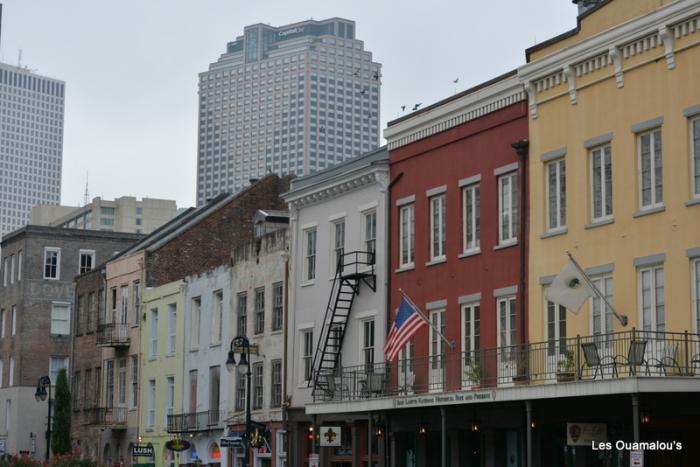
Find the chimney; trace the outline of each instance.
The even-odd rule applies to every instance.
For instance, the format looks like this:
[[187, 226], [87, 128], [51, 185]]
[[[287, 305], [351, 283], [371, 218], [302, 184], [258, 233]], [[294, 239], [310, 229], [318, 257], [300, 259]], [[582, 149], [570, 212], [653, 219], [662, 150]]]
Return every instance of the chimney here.
[[604, 0], [572, 0], [572, 2], [578, 6], [578, 14], [579, 16], [591, 9], [595, 7]]

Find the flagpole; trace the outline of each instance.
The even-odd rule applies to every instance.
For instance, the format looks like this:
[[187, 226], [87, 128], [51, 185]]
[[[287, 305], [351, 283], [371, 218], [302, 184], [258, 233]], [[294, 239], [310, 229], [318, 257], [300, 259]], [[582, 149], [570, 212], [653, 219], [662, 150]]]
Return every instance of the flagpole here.
[[422, 311], [403, 290], [399, 287], [399, 291], [403, 296], [403, 297], [407, 299], [417, 312], [420, 317], [444, 340], [451, 349], [453, 349], [457, 346], [454, 340], [450, 341], [443, 335], [441, 331], [436, 328], [424, 314]]
[[628, 322], [628, 317], [625, 315], [620, 315], [610, 303], [607, 299], [592, 282], [586, 273], [583, 269], [577, 262], [568, 250], [566, 252], [569, 258], [582, 275], [588, 284], [597, 296], [603, 300], [607, 307], [611, 310], [613, 314], [620, 322], [622, 326], [627, 326]]

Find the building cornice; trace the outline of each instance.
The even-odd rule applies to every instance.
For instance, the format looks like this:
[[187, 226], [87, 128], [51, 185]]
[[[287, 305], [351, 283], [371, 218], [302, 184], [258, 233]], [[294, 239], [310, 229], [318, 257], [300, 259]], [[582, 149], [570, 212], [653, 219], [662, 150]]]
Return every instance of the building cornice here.
[[389, 169], [386, 162], [363, 167], [354, 171], [342, 174], [338, 176], [324, 181], [316, 185], [309, 186], [289, 192], [284, 195], [284, 199], [288, 202], [291, 208], [296, 209], [327, 200], [370, 185], [376, 183], [380, 185], [384, 189], [388, 178]]
[[472, 93], [468, 91], [458, 98], [452, 98], [425, 109], [411, 116], [393, 122], [383, 131], [389, 150], [395, 149], [475, 119], [525, 99], [526, 95], [522, 85], [515, 74], [509, 74], [485, 86], [477, 86]]

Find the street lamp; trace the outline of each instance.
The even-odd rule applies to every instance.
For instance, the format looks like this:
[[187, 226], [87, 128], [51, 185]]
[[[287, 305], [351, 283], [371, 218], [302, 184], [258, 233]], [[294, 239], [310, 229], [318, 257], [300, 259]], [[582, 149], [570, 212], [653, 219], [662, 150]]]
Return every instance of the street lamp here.
[[45, 458], [48, 462], [50, 454], [51, 428], [51, 379], [47, 376], [43, 376], [39, 378], [36, 389], [35, 396], [36, 401], [39, 402], [46, 400], [48, 395], [48, 415], [47, 420], [46, 443], [47, 441]]
[[246, 429], [244, 441], [244, 458], [243, 467], [248, 467], [248, 463], [250, 444], [251, 418], [251, 407], [250, 403], [251, 397], [251, 383], [250, 358], [250, 344], [248, 338], [244, 336], [237, 336], [231, 342], [226, 365], [228, 371], [233, 372], [236, 366], [235, 353], [233, 348], [242, 348], [238, 365], [238, 371], [246, 376]]

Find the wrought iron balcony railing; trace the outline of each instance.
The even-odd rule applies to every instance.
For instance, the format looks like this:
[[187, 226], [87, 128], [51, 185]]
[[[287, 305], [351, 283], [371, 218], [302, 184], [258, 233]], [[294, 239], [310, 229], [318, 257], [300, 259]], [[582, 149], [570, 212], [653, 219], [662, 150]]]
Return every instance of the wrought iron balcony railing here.
[[216, 410], [188, 413], [167, 415], [167, 433], [182, 433], [204, 431], [222, 428], [225, 417], [221, 411]]
[[125, 407], [114, 407], [110, 408], [94, 407], [81, 410], [81, 423], [85, 425], [93, 425], [110, 427], [116, 429], [121, 428], [125, 428], [127, 424], [127, 419], [128, 409]]
[[700, 376], [700, 334], [632, 330], [623, 332], [552, 340], [522, 345], [481, 349], [465, 352], [448, 352], [441, 355], [398, 360], [394, 363], [381, 363], [340, 368], [333, 376], [325, 375], [326, 383], [321, 391], [316, 391], [315, 400], [321, 402], [364, 400], [368, 398], [391, 397], [425, 393], [441, 393], [513, 386], [517, 385], [558, 384], [583, 380], [614, 379], [634, 377], [659, 377]]
[[122, 323], [106, 323], [98, 325], [97, 336], [97, 345], [107, 347], [122, 347], [130, 345], [129, 329], [129, 325]]

